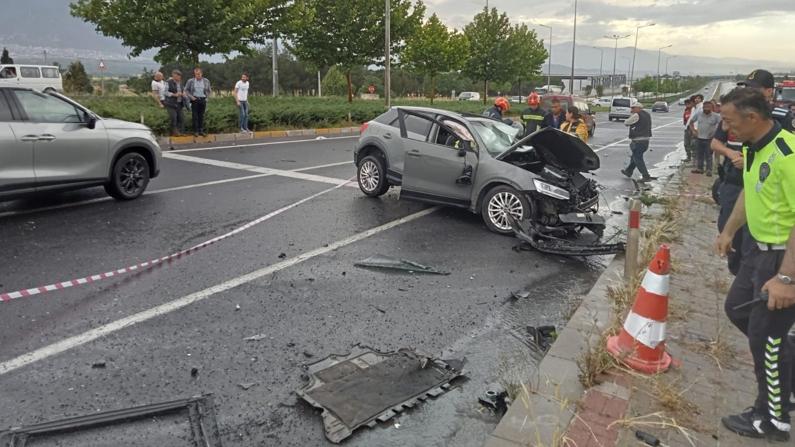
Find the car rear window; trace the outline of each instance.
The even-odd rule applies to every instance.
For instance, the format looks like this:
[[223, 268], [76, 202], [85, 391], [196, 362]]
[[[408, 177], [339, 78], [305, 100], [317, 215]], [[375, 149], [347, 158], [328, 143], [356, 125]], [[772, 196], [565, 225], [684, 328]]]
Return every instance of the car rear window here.
[[628, 99], [614, 99], [612, 103], [613, 107], [630, 107], [630, 100]]
[[59, 78], [59, 74], [57, 69], [55, 68], [41, 68], [42, 76], [45, 78], [55, 79]]
[[39, 78], [41, 77], [40, 72], [38, 67], [26, 67], [22, 66], [24, 67], [20, 67], [20, 71], [21, 77], [26, 78]]
[[398, 114], [397, 110], [391, 109], [374, 119], [374, 121], [383, 124], [396, 126], [396, 125]]

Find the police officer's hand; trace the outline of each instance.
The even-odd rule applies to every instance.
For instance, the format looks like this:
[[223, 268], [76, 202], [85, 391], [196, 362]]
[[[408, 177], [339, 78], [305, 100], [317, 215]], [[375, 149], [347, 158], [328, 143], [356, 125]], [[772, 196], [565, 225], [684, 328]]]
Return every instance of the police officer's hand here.
[[733, 235], [730, 235], [723, 231], [716, 240], [715, 245], [715, 250], [718, 255], [722, 258], [728, 256], [729, 253], [735, 251], [732, 246], [734, 237]]
[[784, 284], [775, 277], [774, 277], [765, 284], [762, 289], [763, 292], [767, 292], [769, 297], [767, 302], [768, 308], [770, 311], [784, 309], [795, 306], [795, 286]]
[[736, 156], [735, 154], [731, 160], [734, 167], [738, 169], [743, 169], [744, 167], [744, 160], [742, 154], [738, 153], [737, 154]]

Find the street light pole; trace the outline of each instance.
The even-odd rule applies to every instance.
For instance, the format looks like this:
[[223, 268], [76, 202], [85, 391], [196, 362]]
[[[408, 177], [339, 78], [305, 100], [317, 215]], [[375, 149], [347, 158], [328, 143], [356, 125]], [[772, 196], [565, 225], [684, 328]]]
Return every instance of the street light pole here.
[[593, 46], [595, 47], [591, 47], [600, 51], [600, 58], [599, 85], [603, 85], [603, 61], [604, 51], [602, 48]]
[[552, 28], [553, 27], [541, 24], [537, 24], [538, 26], [550, 29], [549, 30], [549, 51], [548, 58], [549, 56], [548, 64], [547, 89], [549, 89], [551, 85], [551, 75], [552, 53]]
[[615, 41], [614, 52], [613, 69], [612, 76], [610, 82], [610, 87], [612, 92], [614, 92], [615, 86], [614, 84], [616, 75], [617, 51], [617, 43], [619, 39], [627, 38], [631, 36], [631, 34], [621, 35], [614, 34], [609, 36], [603, 36], [606, 38], [612, 39]]
[[385, 97], [387, 110], [391, 107], [391, 31], [391, 4], [390, 0], [385, 0], [385, 58]]
[[634, 81], [634, 73], [636, 56], [639, 31], [642, 28], [653, 26], [656, 24], [651, 22], [651, 24], [643, 25], [636, 27], [635, 39], [635, 43], [633, 52], [632, 63], [630, 73], [630, 79], [629, 86], [630, 92], [632, 89], [632, 85]]
[[664, 49], [674, 46], [671, 44], [668, 45], [663, 47], [658, 48], [658, 53], [657, 74], [657, 92], [659, 95], [660, 89], [660, 72], [661, 54], [661, 50]]
[[278, 96], [279, 92], [278, 77], [278, 61], [277, 57], [278, 53], [278, 39], [275, 35], [273, 39], [272, 56], [272, 96], [274, 97]]
[[578, 0], [575, 0], [574, 5], [574, 18], [573, 31], [572, 54], [570, 85], [570, 94], [572, 95], [574, 94], [573, 83], [574, 85], [575, 67], [575, 62], [576, 40], [577, 12]]
[[666, 58], [666, 62], [665, 75], [667, 76], [669, 72], [668, 68], [669, 66], [668, 64], [670, 59], [676, 58], [678, 56], [674, 55], [673, 56], [669, 56]]

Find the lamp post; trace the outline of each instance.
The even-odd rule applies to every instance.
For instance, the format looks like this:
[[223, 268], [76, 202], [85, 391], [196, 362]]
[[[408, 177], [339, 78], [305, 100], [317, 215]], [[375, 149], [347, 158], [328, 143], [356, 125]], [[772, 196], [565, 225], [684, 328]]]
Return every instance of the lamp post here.
[[615, 85], [614, 87], [614, 82], [616, 74], [617, 50], [617, 43], [619, 39], [627, 38], [631, 36], [631, 34], [621, 35], [614, 34], [610, 36], [605, 36], [603, 37], [615, 40], [614, 53], [613, 67], [613, 71], [610, 83], [611, 90], [614, 91]]
[[629, 81], [630, 90], [632, 89], [632, 85], [634, 81], [634, 73], [636, 57], [639, 31], [641, 28], [650, 27], [655, 25], [655, 22], [650, 24], [637, 26], [635, 36], [635, 43], [633, 53], [631, 70], [630, 71], [630, 83]]
[[673, 46], [674, 45], [670, 44], [669, 45], [661, 47], [658, 48], [658, 54], [657, 75], [657, 92], [659, 95], [660, 89], [660, 83], [661, 79], [660, 74], [661, 50], [669, 48]]
[[599, 81], [599, 85], [603, 85], [603, 63], [604, 49], [597, 47], [594, 46], [593, 49], [596, 49], [600, 51], [600, 62]]
[[574, 82], [575, 68], [575, 61], [576, 39], [577, 12], [578, 0], [575, 0], [574, 5], [574, 16], [573, 31], [572, 54], [571, 70], [570, 85], [570, 94], [574, 94], [573, 86]]
[[668, 64], [671, 58], [672, 59], [676, 57], [674, 54], [674, 56], [670, 56], [666, 57], [666, 63], [665, 74], [668, 80], [669, 73], [668, 69], [669, 65]]
[[548, 64], [547, 89], [549, 89], [551, 85], [551, 75], [552, 53], [552, 28], [553, 27], [541, 24], [535, 24], [538, 26], [543, 27], [549, 29], [549, 57]]

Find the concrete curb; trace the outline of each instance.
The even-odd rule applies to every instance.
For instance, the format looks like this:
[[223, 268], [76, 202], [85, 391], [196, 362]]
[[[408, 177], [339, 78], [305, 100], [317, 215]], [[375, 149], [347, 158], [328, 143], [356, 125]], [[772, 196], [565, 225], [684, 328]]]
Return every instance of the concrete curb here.
[[[485, 447], [550, 446], [560, 445], [577, 410], [576, 404], [582, 398], [586, 391], [579, 381], [578, 361], [583, 353], [600, 342], [601, 335], [610, 325], [610, 305], [607, 299], [607, 289], [610, 284], [621, 280], [624, 264], [624, 255], [617, 255], [599, 278], [539, 365], [537, 375], [527, 387], [534, 392], [529, 396], [522, 396], [513, 403], [485, 443]], [[628, 395], [629, 389], [599, 391], [604, 394]], [[612, 388], [625, 388], [617, 383]]]
[[256, 140], [274, 138], [297, 137], [334, 136], [349, 136], [358, 135], [360, 127], [345, 127], [343, 128], [328, 128], [273, 131], [260, 131], [249, 133], [238, 133], [212, 134], [196, 137], [191, 135], [176, 137], [159, 137], [157, 140], [161, 147], [166, 148], [194, 144], [227, 143], [249, 142]]

